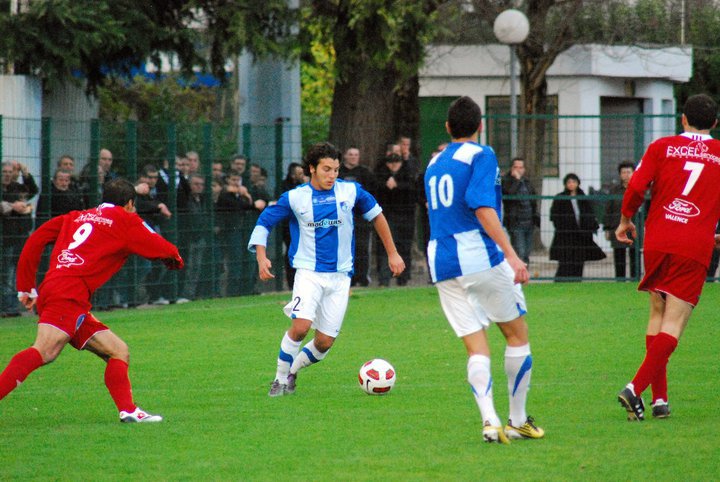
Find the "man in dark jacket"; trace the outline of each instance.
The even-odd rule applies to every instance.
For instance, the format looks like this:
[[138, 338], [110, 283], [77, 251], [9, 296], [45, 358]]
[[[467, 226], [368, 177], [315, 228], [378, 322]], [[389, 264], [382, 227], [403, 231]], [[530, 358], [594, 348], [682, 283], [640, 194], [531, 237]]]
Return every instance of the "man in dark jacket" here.
[[618, 171], [620, 182], [612, 186], [608, 192], [614, 197], [609, 200], [606, 206], [604, 221], [605, 238], [610, 241], [613, 248], [615, 275], [617, 279], [626, 279], [626, 260], [629, 256], [630, 262], [630, 273], [632, 278], [636, 278], [638, 273], [635, 252], [635, 247], [617, 241], [615, 232], [620, 222], [622, 202], [622, 198], [626, 190], [635, 168], [633, 161], [624, 161], [618, 165]]
[[538, 213], [536, 200], [527, 198], [515, 199], [506, 199], [505, 196], [514, 196], [523, 197], [535, 195], [535, 191], [525, 174], [525, 163], [523, 158], [513, 158], [509, 172], [502, 179], [503, 205], [503, 223], [509, 233], [512, 246], [523, 261], [529, 265], [529, 257], [532, 250], [534, 228], [540, 226], [540, 218]]
[[[355, 232], [355, 270], [351, 282], [351, 286], [369, 286], [371, 224], [364, 220], [361, 215], [356, 215], [354, 220]], [[376, 184], [375, 177], [371, 171], [360, 163], [360, 150], [353, 146], [347, 149], [343, 156], [343, 161], [340, 166], [338, 177], [346, 181], [353, 181], [359, 183], [365, 190], [374, 195], [376, 194]]]
[[[402, 258], [406, 263], [406, 269], [397, 279], [398, 286], [405, 286], [409, 280], [412, 269], [412, 245], [415, 232], [416, 172], [399, 155], [391, 154], [381, 161], [375, 171], [377, 186], [377, 200], [382, 208], [389, 225], [399, 253]], [[391, 274], [386, 262], [387, 256], [381, 244], [377, 242], [377, 267], [379, 275], [379, 282], [381, 286], [388, 286]]]

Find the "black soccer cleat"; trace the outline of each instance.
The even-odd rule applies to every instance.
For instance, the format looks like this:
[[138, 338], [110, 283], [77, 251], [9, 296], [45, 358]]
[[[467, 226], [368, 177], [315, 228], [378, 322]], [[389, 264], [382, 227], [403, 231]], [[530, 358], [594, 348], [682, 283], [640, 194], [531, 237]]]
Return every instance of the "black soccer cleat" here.
[[645, 409], [643, 400], [640, 396], [636, 396], [632, 388], [627, 385], [618, 395], [618, 400], [627, 412], [627, 417], [628, 421], [644, 421], [644, 413]]
[[669, 417], [671, 412], [670, 411], [669, 404], [662, 399], [658, 399], [653, 403], [652, 408], [652, 414], [653, 418], [663, 419]]

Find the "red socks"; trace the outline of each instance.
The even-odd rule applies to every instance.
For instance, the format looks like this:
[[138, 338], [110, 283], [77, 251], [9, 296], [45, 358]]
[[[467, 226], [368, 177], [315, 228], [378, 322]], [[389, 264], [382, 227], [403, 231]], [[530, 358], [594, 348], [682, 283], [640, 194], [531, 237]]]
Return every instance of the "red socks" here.
[[42, 357], [36, 348], [31, 347], [16, 354], [12, 359], [0, 376], [0, 401], [26, 379], [29, 374], [44, 364]]
[[651, 340], [644, 360], [632, 381], [634, 388], [635, 394], [639, 396], [651, 383], [657, 384], [657, 386], [653, 385], [653, 402], [655, 399], [655, 391], [658, 390], [658, 398], [660, 398], [660, 389], [662, 389], [665, 401], [667, 401], [667, 394], [666, 369], [669, 358], [677, 346], [678, 341], [675, 337], [663, 332], [661, 332]]
[[108, 360], [105, 372], [105, 383], [119, 411], [133, 412], [136, 408], [132, 395], [131, 384], [128, 375], [128, 364], [120, 359], [112, 358]]
[[[667, 386], [667, 366], [663, 365], [658, 371], [655, 379], [651, 381], [652, 393], [652, 402], [661, 399], [666, 402], [668, 401]], [[646, 335], [646, 349], [649, 350], [652, 343], [657, 335]]]

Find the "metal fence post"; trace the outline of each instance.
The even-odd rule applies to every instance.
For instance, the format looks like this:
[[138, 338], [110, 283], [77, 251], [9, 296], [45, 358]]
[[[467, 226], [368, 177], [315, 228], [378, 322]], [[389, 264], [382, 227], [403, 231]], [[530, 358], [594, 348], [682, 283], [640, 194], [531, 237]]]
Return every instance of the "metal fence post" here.
[[[275, 186], [281, 186], [283, 175], [283, 151], [284, 119], [281, 117], [276, 120], [275, 125]], [[283, 260], [283, 245], [281, 233], [282, 229], [275, 229], [275, 245], [274, 254], [276, 260]], [[283, 288], [283, 281], [285, 278], [285, 264], [282, 262], [277, 263], [278, 274], [275, 278], [275, 289], [280, 292]]]
[[250, 123], [244, 123], [242, 126], [242, 140], [243, 144], [242, 149], [242, 154], [247, 157], [251, 159], [252, 153], [252, 146], [251, 139], [252, 127]]
[[[178, 226], [176, 174], [175, 162], [177, 153], [177, 125], [173, 122], [169, 122], [166, 127], [167, 147], [166, 153], [168, 164], [166, 171], [168, 178], [168, 203], [173, 214], [169, 221], [169, 232], [165, 233], [165, 237], [177, 245], [178, 237], [177, 228]], [[171, 291], [169, 295], [171, 300], [176, 300], [178, 296], [178, 270], [173, 270], [168, 273], [170, 279]]]
[[98, 166], [98, 159], [100, 147], [100, 121], [97, 119], [91, 119], [91, 130], [90, 149], [89, 164], [87, 168], [88, 177], [87, 181], [89, 184], [89, 202], [90, 206], [97, 206], [100, 201], [99, 191]]
[[36, 218], [41, 215], [41, 219], [49, 219], [51, 214], [52, 192], [50, 185], [52, 177], [51, 170], [51, 148], [52, 120], [48, 117], [43, 117], [41, 123], [41, 178], [42, 188], [40, 194], [40, 199], [44, 202], [38, 202], [39, 205], [44, 207], [43, 212], [36, 212]]

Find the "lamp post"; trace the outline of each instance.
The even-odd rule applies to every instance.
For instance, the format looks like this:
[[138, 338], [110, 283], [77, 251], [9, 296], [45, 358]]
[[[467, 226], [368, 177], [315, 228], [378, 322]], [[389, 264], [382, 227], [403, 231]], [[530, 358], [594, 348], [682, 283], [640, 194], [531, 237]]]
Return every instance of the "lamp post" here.
[[511, 158], [517, 157], [518, 132], [517, 124], [516, 73], [516, 45], [525, 41], [529, 32], [529, 21], [523, 12], [515, 9], [508, 9], [499, 14], [495, 19], [493, 27], [494, 33], [497, 39], [501, 42], [508, 45], [510, 49], [510, 92], [511, 136]]

